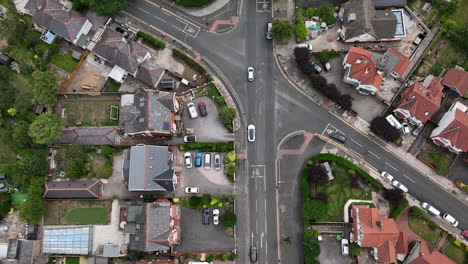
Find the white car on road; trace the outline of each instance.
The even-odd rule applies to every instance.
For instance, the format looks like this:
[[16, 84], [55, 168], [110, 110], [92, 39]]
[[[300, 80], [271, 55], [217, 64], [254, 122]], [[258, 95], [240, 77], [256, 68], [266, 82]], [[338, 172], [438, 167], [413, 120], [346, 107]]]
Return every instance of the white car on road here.
[[393, 181], [394, 177], [387, 172], [383, 171], [382, 170], [381, 175], [386, 181], [391, 182]]
[[255, 140], [255, 125], [251, 124], [249, 125], [248, 126], [248, 141], [250, 142], [254, 142]]
[[186, 187], [185, 189], [185, 193], [190, 194], [198, 194], [199, 192], [199, 187]]
[[408, 192], [408, 188], [401, 183], [396, 180], [395, 179], [392, 183], [392, 187], [393, 186], [398, 189], [404, 193], [407, 193]]
[[254, 82], [254, 68], [252, 67], [248, 67], [248, 81], [252, 82], [253, 80]]

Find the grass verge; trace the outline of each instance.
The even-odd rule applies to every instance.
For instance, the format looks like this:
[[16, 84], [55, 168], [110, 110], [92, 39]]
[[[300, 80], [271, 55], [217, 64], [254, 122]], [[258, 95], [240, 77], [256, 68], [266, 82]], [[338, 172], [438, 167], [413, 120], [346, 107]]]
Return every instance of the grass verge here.
[[70, 73], [74, 70], [78, 63], [78, 61], [72, 57], [72, 53], [68, 52], [67, 54], [63, 56], [58, 54], [53, 54], [51, 57], [50, 63], [57, 66], [58, 67], [65, 71]]
[[430, 228], [429, 224], [425, 221], [421, 219], [415, 218], [410, 216], [409, 219], [409, 224], [411, 229], [425, 240], [432, 244], [436, 242], [439, 236], [440, 232], [438, 228], [434, 230]]

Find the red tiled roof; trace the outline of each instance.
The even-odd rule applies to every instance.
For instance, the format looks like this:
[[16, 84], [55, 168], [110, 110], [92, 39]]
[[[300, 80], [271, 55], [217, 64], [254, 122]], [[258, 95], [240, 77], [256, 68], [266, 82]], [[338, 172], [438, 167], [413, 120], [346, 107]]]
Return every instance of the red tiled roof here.
[[447, 72], [442, 82], [442, 84], [447, 86], [457, 91], [460, 95], [464, 97], [468, 97], [468, 72], [462, 70], [457, 68], [452, 68], [447, 71]]
[[411, 62], [409, 58], [396, 51], [395, 49], [391, 48], [389, 48], [388, 51], [392, 53], [400, 59], [397, 65], [394, 67], [393, 72], [396, 72], [400, 75], [398, 76], [403, 76], [403, 75], [410, 64], [410, 62]]
[[396, 257], [395, 242], [392, 240], [387, 240], [377, 247], [378, 259], [379, 263], [392, 263], [396, 262], [397, 258]]
[[468, 114], [463, 112], [458, 108], [455, 113], [455, 117], [449, 125], [439, 134], [433, 137], [439, 137], [444, 138], [451, 141], [451, 145], [455, 146], [465, 152], [468, 152], [468, 137], [466, 136], [468, 133]]
[[368, 206], [359, 206], [353, 206], [352, 212], [354, 221], [354, 227], [355, 237], [358, 237], [357, 234], [358, 231], [356, 217], [356, 209], [359, 208], [359, 222], [360, 222], [363, 234], [362, 233], [363, 238], [361, 243], [361, 247], [376, 247], [378, 246], [387, 240], [397, 240], [399, 235], [399, 231], [394, 220], [395, 219], [389, 219], [379, 215], [377, 208], [368, 208]]
[[418, 82], [414, 83], [412, 86], [408, 87], [397, 105], [396, 109], [397, 108], [408, 110], [412, 116], [424, 123], [432, 117], [439, 109], [441, 105], [443, 93], [443, 87], [441, 84], [441, 78], [434, 77], [430, 84], [427, 88]]
[[422, 240], [421, 242], [420, 249], [420, 253], [419, 251], [420, 256], [411, 262], [409, 263], [412, 264], [456, 264], [456, 262], [455, 262], [446, 256], [441, 253], [435, 248], [428, 244], [427, 243], [426, 241]]
[[399, 254], [408, 254], [409, 252], [409, 243], [408, 239], [407, 234], [406, 232], [400, 232], [399, 235], [396, 245], [396, 252]]
[[384, 76], [383, 71], [379, 74], [374, 61], [372, 60], [372, 56], [373, 52], [359, 48], [355, 47], [351, 47], [347, 56], [346, 63], [351, 65], [349, 77], [360, 81], [360, 84], [365, 85], [372, 85], [379, 89], [381, 85]]

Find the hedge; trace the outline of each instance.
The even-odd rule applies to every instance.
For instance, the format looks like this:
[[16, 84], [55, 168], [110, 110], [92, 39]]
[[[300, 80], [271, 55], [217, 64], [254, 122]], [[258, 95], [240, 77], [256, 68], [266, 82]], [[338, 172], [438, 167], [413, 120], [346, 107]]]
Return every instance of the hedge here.
[[375, 204], [374, 203], [366, 202], [354, 202], [353, 205], [367, 205], [371, 208], [376, 208]]
[[365, 171], [354, 164], [350, 161], [342, 157], [333, 154], [327, 153], [322, 153], [314, 156], [310, 158], [307, 162], [308, 164], [312, 164], [318, 161], [334, 161], [348, 168], [353, 170], [358, 173], [361, 177], [362, 181], [366, 184], [372, 187], [377, 191], [382, 191], [383, 189], [383, 184], [378, 181], [371, 176]]
[[175, 49], [172, 49], [173, 56], [182, 60], [192, 66], [196, 68], [195, 69], [201, 73], [206, 73], [206, 70], [198, 63], [187, 55], [180, 51], [174, 48]]
[[396, 205], [391, 205], [391, 212], [389, 217], [395, 219], [397, 218], [408, 205], [409, 204], [407, 199], [405, 197], [404, 199], [400, 204]]
[[179, 150], [183, 151], [186, 150], [196, 150], [204, 152], [229, 152], [234, 150], [234, 143], [230, 142], [231, 143], [214, 143], [194, 142], [190, 142], [183, 144], [179, 145]]
[[212, 3], [215, 0], [177, 0], [176, 3], [185, 7], [200, 7], [205, 6]]
[[137, 35], [141, 37], [151, 46], [156, 49], [161, 49], [161, 50], [165, 48], [166, 44], [163, 42], [144, 32], [140, 31], [138, 31]]
[[411, 217], [417, 218], [426, 221], [427, 223], [431, 222], [431, 221], [428, 214], [418, 207], [416, 206], [412, 206], [409, 213]]

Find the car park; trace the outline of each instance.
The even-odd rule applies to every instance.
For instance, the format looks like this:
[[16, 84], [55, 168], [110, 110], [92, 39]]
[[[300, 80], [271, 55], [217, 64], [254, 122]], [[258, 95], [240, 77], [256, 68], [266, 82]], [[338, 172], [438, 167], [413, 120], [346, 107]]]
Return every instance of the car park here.
[[348, 255], [349, 253], [349, 243], [348, 239], [343, 238], [342, 240], [341, 238], [341, 249], [342, 255]]
[[409, 123], [404, 122], [406, 123], [402, 123], [402, 130], [404, 134], [408, 134], [410, 132], [410, 128], [408, 124]]
[[208, 208], [204, 208], [202, 212], [202, 224], [205, 225], [209, 225], [210, 223], [210, 209]]
[[204, 166], [205, 169], [210, 170], [211, 168], [211, 154], [209, 153], [205, 153]]
[[404, 185], [398, 181], [397, 180], [393, 180], [395, 181], [392, 181], [392, 186], [398, 189], [404, 193], [407, 193], [408, 192], [408, 188]]
[[305, 48], [309, 51], [311, 52], [312, 50], [312, 45], [310, 44], [300, 44], [296, 46], [298, 47], [296, 48]]
[[185, 165], [187, 169], [193, 168], [192, 167], [192, 159], [191, 154], [190, 152], [186, 152], [184, 155]]
[[270, 40], [273, 38], [272, 33], [272, 23], [267, 23], [266, 26], [266, 38]]
[[441, 212], [429, 204], [425, 202], [422, 202], [421, 205], [421, 207], [433, 215], [438, 216], [442, 213]]
[[195, 166], [197, 167], [201, 167], [202, 165], [202, 158], [203, 154], [201, 152], [197, 152], [195, 155]]
[[212, 213], [213, 215], [213, 223], [214, 225], [218, 225], [219, 223], [219, 209], [213, 209]]
[[316, 73], [321, 73], [322, 71], [321, 67], [317, 64], [319, 63], [313, 62], [311, 62], [312, 66], [313, 66]]
[[184, 138], [184, 142], [196, 142], [197, 139], [196, 136], [185, 136]]
[[256, 262], [257, 260], [257, 249], [253, 244], [250, 248], [250, 252], [249, 253], [250, 259], [252, 262]]
[[199, 187], [186, 187], [185, 189], [185, 193], [190, 194], [198, 194], [199, 192]]
[[189, 112], [191, 118], [194, 119], [198, 117], [197, 111], [195, 107], [194, 103], [190, 102], [192, 103], [188, 103], [187, 105]]
[[207, 116], [207, 111], [206, 104], [203, 102], [202, 102], [198, 103], [198, 105], [199, 111], [201, 116], [203, 117]]
[[386, 181], [391, 182], [393, 181], [394, 177], [387, 172], [383, 171], [382, 170], [381, 175]]
[[219, 154], [215, 154], [214, 157], [214, 167], [216, 171], [222, 170], [221, 169], [221, 158]]
[[254, 68], [252, 67], [248, 67], [248, 81], [252, 82], [253, 80], [254, 82]]
[[251, 124], [249, 125], [248, 126], [248, 141], [250, 142], [254, 142], [255, 140], [255, 125]]
[[339, 133], [335, 132], [329, 134], [329, 137], [343, 144], [346, 142], [346, 137]]
[[458, 222], [454, 217], [447, 213], [446, 213], [442, 215], [442, 218], [447, 222], [452, 225], [452, 226], [457, 227], [459, 223]]

